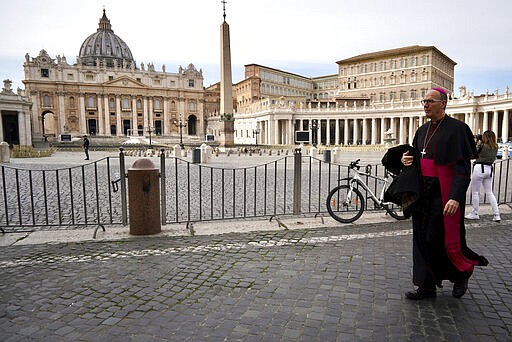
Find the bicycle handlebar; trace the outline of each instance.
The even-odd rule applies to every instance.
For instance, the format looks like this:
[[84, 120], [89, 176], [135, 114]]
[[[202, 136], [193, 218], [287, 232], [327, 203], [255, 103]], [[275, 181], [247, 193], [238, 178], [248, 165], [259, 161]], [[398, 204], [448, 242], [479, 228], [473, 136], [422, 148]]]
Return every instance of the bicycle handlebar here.
[[361, 159], [357, 159], [357, 160], [350, 163], [349, 168], [354, 169], [355, 169], [359, 170], [360, 168], [360, 166], [358, 164], [360, 160]]

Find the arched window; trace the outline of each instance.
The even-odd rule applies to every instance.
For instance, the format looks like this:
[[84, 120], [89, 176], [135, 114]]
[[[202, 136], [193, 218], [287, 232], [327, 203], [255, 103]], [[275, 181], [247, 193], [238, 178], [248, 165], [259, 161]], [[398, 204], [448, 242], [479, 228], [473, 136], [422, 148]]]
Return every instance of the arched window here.
[[88, 97], [87, 108], [94, 108], [95, 106], [94, 96], [90, 96]]
[[109, 101], [109, 108], [111, 109], [115, 109], [115, 100], [114, 98], [110, 98]]
[[161, 103], [159, 99], [155, 99], [154, 104], [155, 109], [161, 109]]
[[188, 103], [188, 107], [189, 111], [194, 112], [196, 111], [196, 106], [195, 102], [191, 102], [193, 101], [189, 102]]

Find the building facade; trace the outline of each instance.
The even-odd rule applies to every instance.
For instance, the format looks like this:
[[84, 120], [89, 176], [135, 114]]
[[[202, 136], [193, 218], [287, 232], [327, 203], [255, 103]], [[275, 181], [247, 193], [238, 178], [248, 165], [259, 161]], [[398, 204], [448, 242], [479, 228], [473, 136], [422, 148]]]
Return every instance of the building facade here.
[[33, 105], [31, 122], [34, 139], [58, 139], [61, 134], [69, 134], [79, 136], [83, 134], [102, 136], [147, 135], [150, 131], [154, 134], [163, 136], [177, 134], [180, 124], [186, 125], [185, 134], [194, 135], [201, 135], [205, 132], [203, 74], [190, 63], [185, 69], [180, 66], [176, 72], [167, 72], [164, 64], [161, 71], [157, 71], [153, 64], [137, 66], [126, 43], [113, 32], [104, 10], [97, 31], [85, 39], [81, 47], [75, 64], [69, 64], [64, 56], [53, 58], [43, 49], [36, 57], [25, 56], [24, 70], [25, 74], [25, 90]]
[[0, 142], [3, 141], [8, 142], [10, 146], [17, 145], [32, 146], [31, 121], [31, 114], [32, 104], [29, 99], [21, 89], [18, 89], [16, 93], [11, 89], [12, 83], [10, 80], [3, 80], [4, 85], [0, 93]]
[[420, 101], [429, 89], [442, 86], [449, 93], [448, 114], [466, 122], [476, 134], [491, 128], [503, 142], [510, 140], [512, 133], [510, 126], [512, 103], [508, 88], [501, 94], [497, 91], [477, 96], [466, 92], [463, 86], [459, 91], [459, 95], [455, 96], [453, 88], [455, 62], [433, 46], [412, 46], [366, 54], [338, 61], [338, 75], [309, 78], [256, 64], [246, 65], [246, 79], [233, 86], [238, 108], [235, 117], [235, 142], [246, 144], [291, 145], [296, 143], [295, 136], [297, 131], [309, 132], [310, 143], [325, 145], [351, 145], [355, 144], [374, 145], [389, 143], [411, 143], [417, 128], [425, 122], [424, 113]]

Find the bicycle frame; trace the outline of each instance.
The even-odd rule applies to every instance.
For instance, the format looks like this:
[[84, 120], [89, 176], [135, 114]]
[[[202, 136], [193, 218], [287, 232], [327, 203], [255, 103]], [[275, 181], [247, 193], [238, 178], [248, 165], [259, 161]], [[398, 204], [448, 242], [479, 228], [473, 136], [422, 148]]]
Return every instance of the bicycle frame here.
[[[387, 174], [383, 177], [375, 176], [365, 172], [361, 172], [352, 167], [352, 169], [354, 172], [353, 176], [341, 179], [342, 180], [348, 180], [351, 191], [357, 184], [363, 188], [367, 192], [369, 196], [375, 203], [381, 207], [385, 205], [392, 205], [392, 202], [383, 202], [384, 194], [386, 189], [386, 185], [390, 183], [389, 178]], [[366, 183], [361, 176], [369, 177], [374, 179], [378, 182], [382, 183], [382, 187], [380, 191], [379, 197], [377, 197]], [[350, 191], [349, 196], [353, 195]]]

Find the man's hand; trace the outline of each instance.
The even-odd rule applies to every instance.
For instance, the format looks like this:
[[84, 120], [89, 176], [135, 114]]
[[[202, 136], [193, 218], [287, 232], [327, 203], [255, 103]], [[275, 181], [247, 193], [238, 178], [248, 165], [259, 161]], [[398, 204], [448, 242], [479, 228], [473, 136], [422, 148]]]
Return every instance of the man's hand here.
[[404, 166], [408, 166], [412, 165], [414, 157], [415, 156], [409, 155], [409, 151], [408, 151], [403, 154], [401, 161]]
[[451, 199], [449, 199], [444, 208], [443, 215], [447, 216], [451, 216], [455, 214], [455, 213], [459, 207], [459, 202], [455, 200]]

